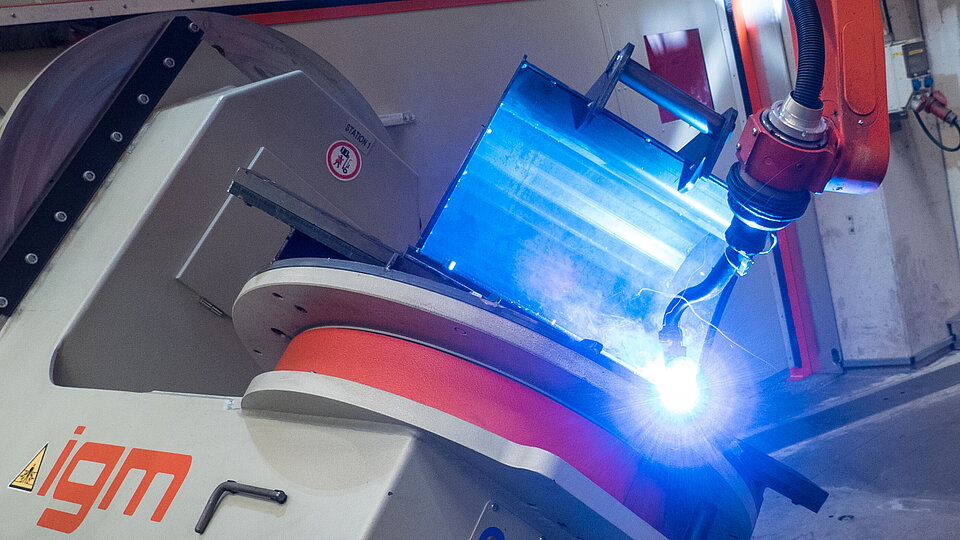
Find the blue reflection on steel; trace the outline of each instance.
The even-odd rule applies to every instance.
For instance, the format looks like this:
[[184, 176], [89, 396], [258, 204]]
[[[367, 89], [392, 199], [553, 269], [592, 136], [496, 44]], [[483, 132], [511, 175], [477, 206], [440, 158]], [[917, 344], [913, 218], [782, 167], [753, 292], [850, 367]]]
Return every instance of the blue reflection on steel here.
[[653, 331], [671, 294], [696, 278], [724, 246], [723, 235], [732, 217], [725, 202], [726, 192], [717, 182], [701, 181], [684, 194], [676, 191], [683, 161], [673, 151], [606, 110], [582, 130], [575, 129], [575, 113], [587, 107], [587, 99], [526, 62], [518, 69], [493, 117], [421, 238], [420, 253], [441, 268], [469, 281], [577, 337], [600, 341], [616, 360], [638, 373], [651, 358], [638, 356], [641, 349], [659, 349], [638, 343], [635, 335], [623, 340], [623, 332]]

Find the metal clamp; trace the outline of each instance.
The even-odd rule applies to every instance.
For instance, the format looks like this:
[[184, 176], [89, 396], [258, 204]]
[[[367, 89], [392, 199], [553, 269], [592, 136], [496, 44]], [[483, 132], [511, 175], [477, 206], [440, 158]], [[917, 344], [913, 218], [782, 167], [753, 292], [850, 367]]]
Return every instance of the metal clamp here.
[[586, 127], [594, 117], [602, 111], [619, 81], [670, 112], [700, 132], [697, 136], [677, 152], [684, 161], [684, 165], [678, 185], [678, 191], [686, 191], [697, 179], [710, 175], [720, 153], [735, 126], [737, 111], [730, 107], [721, 115], [685, 92], [630, 58], [634, 49], [633, 43], [628, 43], [611, 60], [604, 72], [587, 93], [589, 106], [576, 121], [578, 129]]
[[242, 484], [232, 480], [228, 480], [218, 485], [208, 500], [195, 527], [195, 531], [199, 534], [203, 534], [218, 507], [221, 500], [225, 494], [243, 494], [274, 501], [281, 505], [285, 503], [287, 499], [287, 495], [281, 490], [273, 490]]

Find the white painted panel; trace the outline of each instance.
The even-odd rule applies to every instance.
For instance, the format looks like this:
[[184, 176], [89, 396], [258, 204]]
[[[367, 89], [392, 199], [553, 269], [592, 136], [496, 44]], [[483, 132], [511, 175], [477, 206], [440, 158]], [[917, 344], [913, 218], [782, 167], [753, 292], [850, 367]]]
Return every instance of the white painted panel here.
[[596, 4], [579, 0], [530, 0], [516, 2], [283, 25], [273, 27], [310, 46], [345, 75], [379, 113], [402, 111], [416, 114], [416, 123], [390, 129], [401, 155], [421, 177], [421, 217], [426, 223], [486, 121], [490, 119], [502, 93], [525, 53], [531, 62], [581, 92], [585, 92], [610, 61], [600, 32]]
[[[960, 310], [960, 265], [947, 180], [940, 151], [928, 140], [915, 121], [904, 123], [905, 129], [891, 135], [892, 152], [888, 171], [883, 187], [903, 311], [911, 357], [949, 338], [945, 322]], [[955, 141], [958, 133], [954, 130], [944, 129], [943, 138]]]

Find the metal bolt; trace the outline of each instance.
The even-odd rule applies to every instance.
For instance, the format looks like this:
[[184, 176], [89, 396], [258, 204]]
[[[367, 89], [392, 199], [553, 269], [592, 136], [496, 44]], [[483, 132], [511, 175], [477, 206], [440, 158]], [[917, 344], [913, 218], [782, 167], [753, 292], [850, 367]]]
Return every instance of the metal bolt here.
[[756, 136], [758, 134], [758, 130], [755, 126], [752, 130], [752, 135]]
[[8, 300], [4, 297], [0, 296], [0, 309], [6, 308], [9, 304]]
[[91, 182], [95, 180], [96, 178], [96, 174], [92, 171], [88, 170], [84, 172], [82, 176], [85, 181]]
[[138, 103], [143, 104], [143, 105], [148, 104], [150, 100], [148, 95], [143, 93], [142, 93], [138, 95], [137, 99]]
[[736, 144], [736, 149], [739, 150], [741, 149], [741, 144], [739, 143]]
[[858, 120], [858, 122], [859, 125], [863, 125], [864, 123], [865, 122], [862, 119]]
[[54, 215], [54, 219], [58, 222], [62, 223], [66, 221], [68, 216], [65, 212], [61, 211], [57, 211]]
[[169, 68], [173, 68], [176, 64], [174, 59], [170, 57], [165, 57], [162, 63], [164, 67]]
[[189, 31], [194, 33], [199, 32], [200, 28], [199, 27], [196, 23], [192, 22], [187, 26]]
[[490, 510], [495, 512], [499, 510], [499, 506], [496, 502], [492, 503], [489, 506]]
[[37, 255], [33, 253], [28, 253], [25, 257], [25, 262], [28, 264], [32, 265], [37, 263], [39, 259]]
[[122, 141], [123, 137], [121, 133], [117, 131], [111, 133], [110, 138], [112, 142], [118, 143]]

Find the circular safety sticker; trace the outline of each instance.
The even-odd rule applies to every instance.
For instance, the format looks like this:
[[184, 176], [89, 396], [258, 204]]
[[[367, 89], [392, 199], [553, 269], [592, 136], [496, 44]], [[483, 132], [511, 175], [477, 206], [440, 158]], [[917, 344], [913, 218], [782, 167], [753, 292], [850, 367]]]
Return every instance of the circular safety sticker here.
[[361, 169], [361, 156], [356, 147], [352, 144], [344, 140], [340, 140], [333, 143], [329, 148], [327, 152], [327, 165], [330, 172], [338, 179], [342, 181], [349, 181], [354, 179], [359, 173]]

